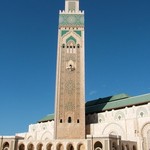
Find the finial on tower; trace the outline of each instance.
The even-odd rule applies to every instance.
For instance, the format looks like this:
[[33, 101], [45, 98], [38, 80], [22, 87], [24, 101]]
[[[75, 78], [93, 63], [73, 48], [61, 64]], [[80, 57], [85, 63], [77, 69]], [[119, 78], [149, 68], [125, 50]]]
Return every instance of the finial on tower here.
[[65, 11], [68, 12], [72, 13], [73, 12], [78, 12], [79, 10], [79, 0], [65, 0]]

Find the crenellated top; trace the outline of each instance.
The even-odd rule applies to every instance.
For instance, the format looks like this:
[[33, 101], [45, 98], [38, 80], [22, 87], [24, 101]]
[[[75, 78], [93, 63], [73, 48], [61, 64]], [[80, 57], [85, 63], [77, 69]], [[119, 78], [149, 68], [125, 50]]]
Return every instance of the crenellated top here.
[[69, 11], [67, 12], [64, 10], [59, 10], [59, 14], [84, 14], [84, 10], [81, 11], [80, 9], [78, 12], [73, 11]]

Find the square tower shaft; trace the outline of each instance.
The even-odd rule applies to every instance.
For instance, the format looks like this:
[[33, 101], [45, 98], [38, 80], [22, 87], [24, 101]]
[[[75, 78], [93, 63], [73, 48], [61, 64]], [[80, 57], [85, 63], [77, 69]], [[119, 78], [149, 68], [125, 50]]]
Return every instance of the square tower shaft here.
[[85, 139], [85, 78], [84, 71], [85, 73], [84, 60], [84, 12], [79, 10], [79, 0], [65, 0], [65, 11], [60, 11], [59, 16], [58, 42], [57, 57], [57, 63], [56, 84], [55, 107], [55, 139]]

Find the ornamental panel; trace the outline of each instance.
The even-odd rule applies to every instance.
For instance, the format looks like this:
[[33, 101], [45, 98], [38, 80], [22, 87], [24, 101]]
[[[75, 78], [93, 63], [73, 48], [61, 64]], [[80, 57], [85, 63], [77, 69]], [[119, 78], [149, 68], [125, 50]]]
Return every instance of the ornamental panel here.
[[66, 91], [68, 94], [72, 94], [74, 92], [75, 86], [74, 82], [71, 80], [70, 80], [66, 82]]
[[84, 26], [84, 15], [82, 14], [60, 14], [59, 17], [59, 26]]

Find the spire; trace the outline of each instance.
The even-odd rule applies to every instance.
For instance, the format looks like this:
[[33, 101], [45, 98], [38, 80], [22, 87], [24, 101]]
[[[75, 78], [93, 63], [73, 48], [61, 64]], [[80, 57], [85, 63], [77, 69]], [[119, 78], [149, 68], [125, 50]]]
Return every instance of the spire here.
[[79, 10], [79, 0], [65, 0], [65, 12], [78, 12]]

